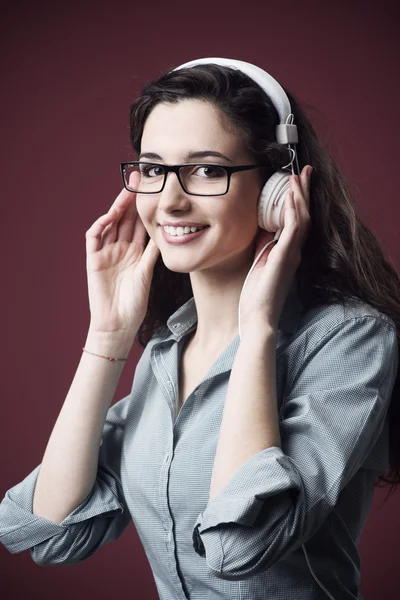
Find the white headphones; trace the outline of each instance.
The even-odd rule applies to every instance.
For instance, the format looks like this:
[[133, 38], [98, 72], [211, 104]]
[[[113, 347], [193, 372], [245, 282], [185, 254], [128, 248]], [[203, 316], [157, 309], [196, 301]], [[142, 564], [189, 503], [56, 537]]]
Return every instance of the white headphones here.
[[[296, 151], [290, 146], [298, 142], [297, 126], [293, 122], [294, 118], [288, 97], [279, 83], [265, 71], [253, 64], [238, 60], [223, 58], [203, 58], [190, 61], [177, 67], [173, 71], [203, 64], [212, 63], [242, 71], [257, 83], [267, 94], [279, 114], [280, 124], [276, 126], [276, 141], [280, 144], [288, 144], [288, 148], [292, 155], [292, 160], [286, 167], [290, 166], [294, 175], [293, 163], [296, 159], [297, 174], [300, 174]], [[274, 239], [278, 239], [283, 227], [283, 211], [284, 199], [289, 188], [290, 173], [283, 168], [272, 175], [263, 186], [258, 203], [258, 223], [261, 228], [271, 232], [276, 232]]]
[[[298, 143], [298, 136], [297, 127], [293, 122], [294, 118], [288, 97], [279, 83], [265, 71], [253, 64], [238, 60], [223, 58], [203, 58], [190, 61], [177, 67], [172, 70], [177, 70], [203, 64], [216, 64], [239, 70], [245, 73], [259, 85], [269, 97], [279, 114], [280, 122], [276, 127], [276, 141], [281, 144], [288, 144], [288, 148], [292, 154], [292, 159], [290, 163], [272, 175], [263, 186], [258, 203], [258, 223], [261, 228], [275, 233], [274, 239], [266, 244], [255, 259], [243, 285], [242, 292], [246, 284], [247, 279], [263, 252], [270, 244], [279, 239], [283, 226], [283, 212], [284, 200], [289, 187], [290, 174], [282, 169], [290, 166], [294, 175], [293, 162], [296, 161], [297, 172], [300, 176], [300, 171], [296, 151], [290, 145]], [[331, 600], [335, 600], [329, 592], [318, 579], [312, 569], [304, 543], [302, 546], [310, 572], [315, 580]], [[240, 299], [239, 301], [238, 319], [239, 323], [239, 338], [240, 336]]]

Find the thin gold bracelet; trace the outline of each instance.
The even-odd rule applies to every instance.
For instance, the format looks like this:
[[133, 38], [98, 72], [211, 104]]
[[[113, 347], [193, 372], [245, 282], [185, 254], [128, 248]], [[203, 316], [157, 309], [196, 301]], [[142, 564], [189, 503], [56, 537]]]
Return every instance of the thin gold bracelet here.
[[106, 359], [110, 361], [125, 361], [128, 359], [126, 358], [117, 358], [104, 356], [88, 351], [83, 347], [82, 350], [93, 355], [101, 357]]

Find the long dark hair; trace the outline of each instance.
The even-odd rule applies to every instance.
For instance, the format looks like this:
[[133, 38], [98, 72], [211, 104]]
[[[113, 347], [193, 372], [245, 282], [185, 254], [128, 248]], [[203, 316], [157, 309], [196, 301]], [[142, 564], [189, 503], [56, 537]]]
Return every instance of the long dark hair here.
[[[310, 210], [311, 222], [306, 241], [302, 249], [302, 260], [299, 269], [299, 296], [306, 310], [325, 304], [341, 302], [347, 296], [358, 298], [390, 316], [396, 325], [398, 345], [400, 341], [400, 281], [398, 273], [384, 254], [376, 238], [356, 214], [350, 187], [334, 160], [318, 139], [312, 124], [294, 95], [284, 88], [290, 102], [299, 134], [299, 142], [296, 146], [300, 170], [307, 164], [313, 165], [310, 193]], [[233, 130], [242, 136], [255, 163], [265, 165], [264, 181], [274, 172], [289, 162], [287, 148], [275, 142], [275, 127], [279, 122], [278, 113], [265, 92], [243, 72], [214, 64], [207, 64], [164, 73], [155, 81], [148, 82], [130, 108], [130, 131], [132, 147], [139, 157], [144, 124], [152, 109], [159, 103], [175, 104], [184, 99], [198, 99], [208, 102], [219, 110]], [[138, 333], [138, 341], [144, 348], [158, 328], [164, 325], [171, 314], [193, 296], [189, 274], [170, 271], [165, 267], [160, 254], [154, 268], [147, 313]], [[398, 371], [389, 408], [389, 471], [378, 478], [384, 484], [391, 484], [390, 495], [400, 483], [400, 379]]]

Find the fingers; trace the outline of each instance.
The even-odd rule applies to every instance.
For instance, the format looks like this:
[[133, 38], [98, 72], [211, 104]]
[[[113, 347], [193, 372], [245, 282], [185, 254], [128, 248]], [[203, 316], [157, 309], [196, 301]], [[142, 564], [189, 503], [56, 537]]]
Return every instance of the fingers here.
[[291, 177], [291, 188], [294, 193], [294, 199], [299, 229], [299, 233], [304, 243], [306, 235], [310, 222], [309, 206], [310, 204], [310, 184], [311, 172], [308, 172], [309, 167], [308, 165], [303, 168], [300, 177], [296, 175]]
[[290, 188], [294, 191], [296, 204], [302, 219], [307, 219], [307, 214], [309, 217], [310, 193], [309, 191], [310, 187], [310, 177], [312, 173], [308, 174], [308, 166], [303, 168], [300, 177], [296, 175], [292, 175], [290, 179]]
[[[294, 238], [300, 238], [300, 248], [304, 244], [308, 227], [310, 222], [309, 205], [309, 200], [310, 196], [309, 192], [312, 169], [308, 171], [310, 165], [306, 165], [299, 176], [293, 174], [290, 178], [290, 187], [286, 194], [284, 202], [283, 218], [284, 222], [283, 227], [278, 242], [283, 257], [285, 253], [289, 253], [297, 247], [293, 242]], [[301, 259], [301, 255], [296, 251], [295, 258], [299, 263]], [[256, 254], [262, 245], [261, 242], [257, 246]], [[262, 243], [265, 244], [265, 239]], [[270, 252], [273, 252], [271, 247]]]
[[[136, 194], [135, 192], [130, 192], [124, 187], [114, 201], [109, 210], [109, 213], [113, 208], [124, 210], [127, 205]], [[139, 173], [134, 173], [131, 178], [130, 182], [134, 188], [139, 182]]]
[[297, 175], [297, 180], [303, 192], [304, 198], [307, 204], [307, 208], [309, 209], [309, 195], [311, 176], [313, 168], [309, 165], [307, 165], [301, 170], [300, 179]]
[[124, 187], [111, 206], [108, 212], [97, 219], [86, 232], [86, 247], [88, 252], [95, 252], [101, 249], [102, 245], [106, 243], [114, 242], [117, 234], [117, 226], [119, 221], [123, 216], [128, 205], [131, 204], [130, 218], [134, 222], [134, 214], [136, 211], [135, 193], [127, 190]]
[[299, 222], [298, 210], [297, 205], [294, 198], [294, 187], [292, 181], [285, 200], [284, 225], [284, 230], [285, 228], [289, 234], [289, 228], [296, 231], [299, 225], [298, 220]]
[[102, 235], [106, 227], [113, 222], [116, 217], [116, 211], [111, 211], [97, 219], [93, 224], [86, 232], [86, 245], [87, 253], [93, 253], [101, 249], [102, 245]]
[[[122, 213], [116, 221], [114, 229], [113, 227], [103, 244], [118, 241], [122, 241], [131, 242], [135, 227], [135, 223], [138, 218], [136, 204], [136, 192], [130, 192], [124, 188], [112, 206]], [[130, 179], [130, 184], [134, 189], [139, 183], [140, 177], [139, 173], [133, 173]], [[128, 195], [124, 194], [120, 199], [120, 195], [125, 191]]]
[[159, 247], [157, 246], [152, 238], [150, 238], [148, 243], [143, 253], [142, 258], [143, 263], [145, 271], [145, 277], [146, 275], [150, 278], [150, 282], [153, 272], [154, 266], [160, 253]]
[[[284, 219], [284, 225], [287, 229], [288, 226], [299, 230], [302, 234], [306, 228], [307, 229], [310, 219], [309, 210], [309, 200], [310, 196], [309, 192], [310, 184], [310, 176], [308, 173], [308, 165], [303, 168], [299, 178], [298, 174], [290, 176], [290, 186], [285, 198]], [[294, 196], [292, 197], [292, 191]]]
[[[139, 215], [138, 214], [132, 226], [133, 230], [133, 236], [131, 233], [131, 239], [127, 241], [133, 241], [139, 245], [144, 246], [146, 242], [147, 231]], [[120, 238], [120, 236], [118, 233], [118, 242]]]
[[133, 193], [129, 203], [125, 208], [118, 221], [118, 227], [115, 227], [115, 236], [113, 241], [122, 241], [131, 242], [136, 223], [140, 218], [137, 212], [136, 201], [136, 195]]

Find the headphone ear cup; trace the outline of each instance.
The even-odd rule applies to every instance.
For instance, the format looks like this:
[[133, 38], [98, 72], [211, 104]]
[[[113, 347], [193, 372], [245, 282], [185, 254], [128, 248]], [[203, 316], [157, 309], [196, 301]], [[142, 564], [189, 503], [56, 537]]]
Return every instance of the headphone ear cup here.
[[284, 224], [283, 219], [284, 214], [283, 209], [285, 197], [290, 187], [290, 175], [287, 171], [279, 170], [270, 177], [264, 185], [261, 191], [258, 203], [258, 224], [261, 228], [271, 232], [276, 232], [283, 229]]

